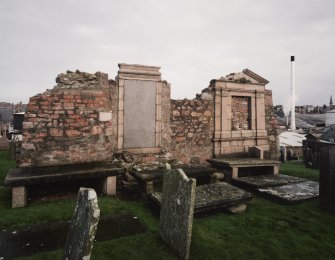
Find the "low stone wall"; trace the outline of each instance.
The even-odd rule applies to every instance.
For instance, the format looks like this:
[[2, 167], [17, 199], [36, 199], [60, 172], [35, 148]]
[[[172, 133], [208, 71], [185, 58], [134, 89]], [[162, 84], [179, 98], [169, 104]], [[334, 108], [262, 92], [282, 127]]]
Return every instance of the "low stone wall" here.
[[111, 109], [110, 104], [110, 94], [108, 90], [108, 75], [102, 73], [90, 74], [77, 71], [75, 73], [71, 72], [59, 75], [56, 80], [57, 84], [53, 89], [37, 95], [30, 99], [25, 117], [22, 148], [20, 166], [37, 166], [56, 165], [80, 162], [86, 162], [99, 161], [110, 158], [115, 144], [115, 140], [113, 140], [113, 130], [111, 120], [104, 121], [100, 112], [105, 112], [110, 113]]
[[207, 159], [211, 158], [213, 154], [213, 145], [212, 141], [214, 128], [214, 111], [213, 102], [211, 98], [204, 99], [200, 96], [195, 99], [189, 100], [186, 99], [182, 100], [171, 100], [171, 112], [170, 116], [171, 120], [171, 136], [170, 151], [174, 158], [178, 159], [184, 163], [197, 164], [205, 164]]

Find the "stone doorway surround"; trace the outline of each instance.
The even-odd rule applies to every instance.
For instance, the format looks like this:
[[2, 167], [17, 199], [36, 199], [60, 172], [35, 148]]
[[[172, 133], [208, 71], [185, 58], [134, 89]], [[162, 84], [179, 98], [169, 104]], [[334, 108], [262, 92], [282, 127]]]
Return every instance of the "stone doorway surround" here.
[[[119, 68], [118, 75], [116, 79], [118, 86], [118, 104], [117, 141], [117, 146], [118, 150], [126, 150], [133, 153], [156, 153], [160, 151], [161, 143], [162, 119], [162, 82], [160, 70], [160, 67], [139, 65], [135, 64], [126, 64], [122, 63], [118, 64]], [[155, 97], [154, 104], [155, 110], [154, 114], [153, 123], [154, 127], [153, 132], [155, 133], [153, 140], [150, 140], [146, 143], [135, 143], [132, 145], [131, 141], [126, 143], [125, 140], [125, 117], [125, 93], [128, 92], [137, 87], [142, 88], [140, 87], [148, 88], [151, 86], [155, 86]], [[144, 131], [149, 130], [150, 133], [151, 129], [144, 129]], [[138, 103], [140, 107], [142, 105]]]
[[[268, 138], [265, 126], [265, 85], [269, 82], [255, 73], [247, 69], [242, 72], [238, 73], [233, 73], [225, 77], [211, 81], [209, 88], [212, 88], [214, 95], [214, 100], [215, 104], [214, 111], [215, 115], [214, 126], [214, 157], [225, 155], [225, 156], [240, 157], [248, 154], [249, 147], [259, 146], [264, 152], [269, 150]], [[250, 101], [248, 112], [250, 113], [248, 120], [250, 125], [248, 125], [247, 129], [233, 129], [232, 124], [234, 113], [233, 115], [232, 109], [233, 101], [236, 97], [241, 99], [246, 98]]]

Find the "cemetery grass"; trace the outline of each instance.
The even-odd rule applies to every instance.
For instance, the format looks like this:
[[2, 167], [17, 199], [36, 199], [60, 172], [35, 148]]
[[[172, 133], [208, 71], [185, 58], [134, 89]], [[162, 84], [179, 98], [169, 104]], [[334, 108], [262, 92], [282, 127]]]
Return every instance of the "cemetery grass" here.
[[[249, 204], [246, 213], [239, 215], [230, 215], [222, 212], [194, 218], [190, 255], [190, 259], [267, 259], [271, 258], [280, 259], [296, 258], [301, 259], [335, 259], [335, 215], [319, 209], [317, 198], [297, 205], [284, 205], [256, 196]], [[122, 200], [117, 198], [99, 197], [99, 204], [102, 216], [117, 214], [124, 212], [132, 212], [147, 228], [145, 233], [120, 238], [102, 242], [95, 243], [92, 253], [92, 259], [178, 259], [171, 249], [162, 241], [159, 235], [159, 216], [157, 212], [152, 210], [149, 204], [145, 201], [139, 202]], [[27, 208], [17, 209], [10, 209], [10, 202], [11, 196], [9, 188], [0, 187], [0, 229], [6, 228], [13, 229], [28, 225], [41, 225], [54, 222], [71, 219], [75, 203], [75, 199], [66, 199], [44, 202], [33, 201]], [[303, 164], [295, 163], [286, 163], [281, 166], [281, 173], [288, 174], [313, 180], [318, 180], [318, 171], [304, 168]], [[61, 259], [63, 250], [59, 250], [29, 256], [21, 259]], [[7, 170], [3, 165], [12, 166], [10, 162], [3, 162], [8, 158], [1, 153], [1, 169], [0, 176], [4, 175]]]
[[10, 155], [8, 151], [0, 151], [0, 186], [3, 186], [4, 181], [7, 173], [8, 169], [13, 168], [15, 168], [15, 162], [14, 160], [10, 160]]

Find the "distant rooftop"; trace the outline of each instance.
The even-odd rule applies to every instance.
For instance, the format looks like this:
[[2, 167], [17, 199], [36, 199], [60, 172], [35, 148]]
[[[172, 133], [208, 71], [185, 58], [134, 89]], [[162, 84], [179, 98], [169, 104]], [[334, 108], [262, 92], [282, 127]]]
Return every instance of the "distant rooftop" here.
[[293, 132], [287, 131], [286, 132], [282, 132], [279, 136], [280, 144], [280, 146], [302, 146], [302, 141], [306, 139], [305, 135]]

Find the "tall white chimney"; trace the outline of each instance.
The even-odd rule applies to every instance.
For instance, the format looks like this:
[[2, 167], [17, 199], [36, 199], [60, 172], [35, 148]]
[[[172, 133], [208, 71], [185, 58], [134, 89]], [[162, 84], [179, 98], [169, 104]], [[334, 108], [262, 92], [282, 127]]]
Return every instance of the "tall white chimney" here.
[[290, 129], [291, 131], [295, 131], [296, 130], [295, 113], [295, 57], [293, 56], [291, 56], [291, 120]]

